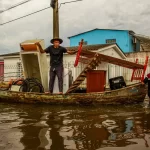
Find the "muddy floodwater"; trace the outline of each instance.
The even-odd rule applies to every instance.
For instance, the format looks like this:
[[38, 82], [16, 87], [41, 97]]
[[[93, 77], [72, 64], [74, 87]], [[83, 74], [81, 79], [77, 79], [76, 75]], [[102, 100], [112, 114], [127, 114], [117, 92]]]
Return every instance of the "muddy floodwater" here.
[[42, 105], [32, 105], [12, 104], [8, 104], [0, 103], [0, 150], [150, 150], [150, 109], [142, 105], [124, 106], [111, 106], [89, 107], [90, 106], [82, 107], [69, 107]]

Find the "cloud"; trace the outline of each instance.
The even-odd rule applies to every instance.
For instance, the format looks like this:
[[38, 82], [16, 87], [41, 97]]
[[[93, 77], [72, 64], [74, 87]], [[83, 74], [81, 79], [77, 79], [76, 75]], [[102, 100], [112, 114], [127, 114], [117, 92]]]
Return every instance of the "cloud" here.
[[[69, 45], [69, 41], [66, 37], [76, 34], [95, 28], [110, 29], [125, 29], [132, 30], [140, 34], [150, 35], [150, 26], [149, 28], [150, 21], [148, 18], [150, 17], [150, 13], [149, 9], [150, 5], [150, 1], [148, 0], [140, 1], [142, 0], [134, 0], [130, 1], [122, 0], [110, 0], [112, 1], [104, 0], [84, 0], [80, 2], [62, 5], [59, 10], [60, 24], [60, 35], [64, 40], [64, 45], [67, 46]], [[13, 52], [19, 51], [19, 43], [25, 40], [30, 39], [34, 39], [38, 38], [40, 39], [44, 39], [47, 47], [49, 45], [49, 41], [53, 35], [53, 19], [52, 10], [51, 8], [41, 12], [8, 24], [0, 26], [0, 54], [4, 53]], [[0, 15], [0, 23], [8, 21], [47, 7], [51, 4], [49, 0], [44, 0], [39, 2], [38, 0], [32, 0], [32, 1], [20, 6], [15, 8]], [[0, 10], [11, 6], [15, 4], [20, 2], [20, 0], [12, 0], [10, 3], [10, 0], [0, 0]], [[59, 0], [60, 3], [65, 2], [71, 0]]]

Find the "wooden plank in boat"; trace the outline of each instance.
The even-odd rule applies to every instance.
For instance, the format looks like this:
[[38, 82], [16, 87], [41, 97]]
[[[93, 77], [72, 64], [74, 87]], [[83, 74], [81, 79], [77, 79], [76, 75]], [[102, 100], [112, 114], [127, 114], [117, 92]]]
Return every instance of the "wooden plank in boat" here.
[[89, 58], [94, 57], [95, 57], [96, 54], [100, 60], [101, 58], [101, 61], [107, 62], [113, 64], [117, 65], [131, 69], [143, 69], [144, 67], [144, 65], [139, 64], [132, 62], [128, 61], [113, 57], [102, 54], [101, 54], [94, 52], [83, 50], [82, 49], [81, 56], [85, 56]]

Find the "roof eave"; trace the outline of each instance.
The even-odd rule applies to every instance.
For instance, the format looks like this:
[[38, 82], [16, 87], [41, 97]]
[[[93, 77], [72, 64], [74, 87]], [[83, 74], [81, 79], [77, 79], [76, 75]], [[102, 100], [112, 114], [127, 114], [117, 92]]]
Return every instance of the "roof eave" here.
[[72, 36], [69, 36], [68, 39], [69, 39], [76, 36], [89, 32], [96, 30], [110, 30], [123, 31], [128, 31], [130, 35], [131, 34], [135, 34], [135, 32], [131, 30], [121, 30], [117, 29], [119, 30], [115, 29], [104, 29], [94, 28], [96, 29], [92, 29], [81, 33], [76, 34]]
[[114, 45], [107, 46], [109, 47], [101, 48], [98, 50], [101, 51], [105, 50], [109, 48], [113, 48], [117, 50], [119, 53], [121, 57], [122, 55], [122, 58], [126, 59], [126, 57], [125, 53], [121, 50], [117, 44], [112, 44]]

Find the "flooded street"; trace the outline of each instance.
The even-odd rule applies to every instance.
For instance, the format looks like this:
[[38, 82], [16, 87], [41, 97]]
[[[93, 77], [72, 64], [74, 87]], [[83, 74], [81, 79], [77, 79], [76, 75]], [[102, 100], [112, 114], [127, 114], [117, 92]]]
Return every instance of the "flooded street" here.
[[6, 104], [0, 103], [0, 150], [136, 150], [145, 150], [150, 149], [150, 108], [145, 108], [141, 105], [125, 106], [103, 106], [95, 108], [96, 107], [63, 107], [57, 106], [35, 105]]

